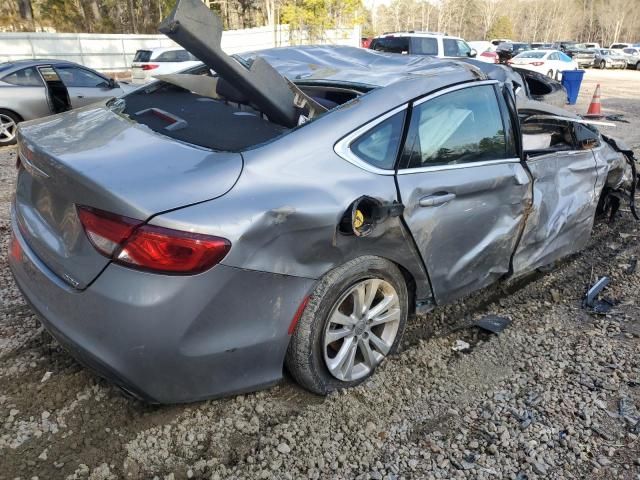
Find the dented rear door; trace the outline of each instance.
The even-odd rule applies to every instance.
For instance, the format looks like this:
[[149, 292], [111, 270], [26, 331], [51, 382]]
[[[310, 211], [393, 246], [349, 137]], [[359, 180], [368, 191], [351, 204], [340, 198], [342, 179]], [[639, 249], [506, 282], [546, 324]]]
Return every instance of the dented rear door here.
[[440, 303], [449, 301], [490, 284], [509, 272], [511, 258], [524, 222], [525, 211], [530, 203], [530, 179], [516, 152], [513, 130], [502, 100], [498, 97], [495, 82], [476, 82], [472, 85], [448, 89], [414, 103], [408, 133], [397, 176], [398, 189], [405, 207], [404, 218], [425, 261], [436, 300]]

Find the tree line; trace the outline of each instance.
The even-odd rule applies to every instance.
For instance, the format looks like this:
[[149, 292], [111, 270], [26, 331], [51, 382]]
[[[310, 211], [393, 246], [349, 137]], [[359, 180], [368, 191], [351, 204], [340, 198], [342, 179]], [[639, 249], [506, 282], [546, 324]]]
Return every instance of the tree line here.
[[[306, 33], [310, 39], [319, 38], [324, 30], [362, 25], [365, 37], [391, 31], [414, 30], [445, 32], [471, 40], [498, 38], [510, 38], [515, 40], [548, 42], [556, 40], [576, 40], [586, 42], [599, 42], [606, 45], [620, 41], [640, 42], [640, 10], [636, 1], [618, 0], [369, 0], [366, 9], [362, 0], [202, 0], [222, 17], [227, 29], [247, 28], [282, 23], [289, 24], [292, 30]], [[0, 31], [39, 31], [121, 33], [157, 33], [157, 26], [175, 4], [175, 0], [4, 0], [0, 5]]]
[[496, 38], [509, 38], [515, 40], [534, 42], [551, 42], [557, 40], [574, 40], [584, 42], [596, 42], [606, 45], [616, 42], [640, 42], [640, 6], [637, 1], [621, 0], [443, 0], [436, 3], [428, 0], [392, 0], [389, 4], [374, 0], [370, 25], [372, 33], [407, 30], [419, 30], [443, 32], [470, 40], [486, 40]]

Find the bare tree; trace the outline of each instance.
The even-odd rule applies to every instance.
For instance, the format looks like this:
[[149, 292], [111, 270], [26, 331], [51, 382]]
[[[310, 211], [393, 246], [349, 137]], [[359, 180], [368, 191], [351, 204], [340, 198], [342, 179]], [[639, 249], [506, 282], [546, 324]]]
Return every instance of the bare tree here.
[[23, 20], [26, 20], [33, 23], [33, 9], [31, 4], [31, 0], [18, 0], [18, 4], [20, 16]]

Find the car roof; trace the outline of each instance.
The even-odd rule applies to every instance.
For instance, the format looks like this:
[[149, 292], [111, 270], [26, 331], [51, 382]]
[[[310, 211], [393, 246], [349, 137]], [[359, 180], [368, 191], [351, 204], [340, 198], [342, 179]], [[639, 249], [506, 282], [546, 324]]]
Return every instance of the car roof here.
[[71, 66], [75, 66], [83, 68], [88, 68], [74, 62], [58, 59], [22, 59], [18, 60], [12, 60], [8, 62], [0, 63], [1, 66], [7, 67], [2, 69], [3, 76], [25, 68], [47, 65], [60, 66], [66, 65]]
[[63, 65], [61, 64], [83, 66], [74, 62], [58, 59], [21, 59], [19, 60], [12, 60], [7, 62], [3, 62], [4, 65], [9, 64], [13, 66], [23, 68], [31, 66], [48, 65]]
[[450, 59], [442, 59], [421, 55], [408, 55], [383, 52], [348, 46], [311, 46], [283, 47], [244, 53], [237, 56], [248, 60], [260, 55], [283, 75], [298, 83], [305, 81], [309, 82], [359, 85], [373, 88], [386, 86], [404, 79], [413, 78], [420, 75], [430, 77], [439, 76], [458, 82], [477, 80], [487, 78], [467, 62]]
[[179, 46], [174, 46], [170, 47], [163, 47], [145, 48], [141, 48], [136, 51], [149, 51], [155, 54], [156, 53], [163, 53], [168, 51], [185, 50], [185, 49]]
[[460, 37], [454, 36], [443, 33], [438, 32], [416, 31], [406, 31], [402, 32], [389, 32], [374, 38], [402, 37], [421, 37], [428, 38], [437, 37], [457, 39], [463, 39]]

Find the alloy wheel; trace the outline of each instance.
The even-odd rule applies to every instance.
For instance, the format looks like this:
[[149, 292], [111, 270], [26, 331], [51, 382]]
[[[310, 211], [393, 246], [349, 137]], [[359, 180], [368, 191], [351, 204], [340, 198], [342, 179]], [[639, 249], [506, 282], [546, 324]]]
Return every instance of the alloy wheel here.
[[360, 281], [348, 289], [335, 304], [328, 318], [323, 339], [324, 357], [325, 363], [332, 376], [343, 381], [352, 381], [365, 377], [388, 355], [395, 341], [400, 323], [401, 311], [398, 294], [391, 284], [381, 279], [373, 278]]
[[12, 141], [15, 138], [17, 125], [13, 119], [7, 115], [0, 113], [0, 142], [5, 143]]

